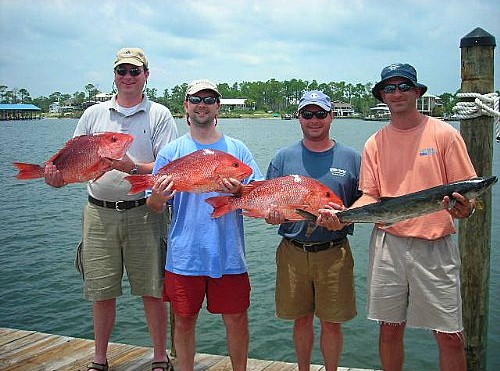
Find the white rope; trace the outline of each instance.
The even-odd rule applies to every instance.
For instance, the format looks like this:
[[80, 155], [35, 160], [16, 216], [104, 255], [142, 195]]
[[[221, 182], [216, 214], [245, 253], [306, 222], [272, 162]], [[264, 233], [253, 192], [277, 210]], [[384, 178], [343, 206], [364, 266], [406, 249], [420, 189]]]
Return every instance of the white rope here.
[[473, 102], [458, 102], [452, 109], [454, 113], [453, 117], [459, 120], [463, 120], [475, 118], [485, 115], [494, 117], [496, 137], [497, 142], [500, 142], [500, 124], [499, 97], [497, 93], [490, 93], [482, 95], [478, 93], [457, 93], [458, 98], [475, 98]]

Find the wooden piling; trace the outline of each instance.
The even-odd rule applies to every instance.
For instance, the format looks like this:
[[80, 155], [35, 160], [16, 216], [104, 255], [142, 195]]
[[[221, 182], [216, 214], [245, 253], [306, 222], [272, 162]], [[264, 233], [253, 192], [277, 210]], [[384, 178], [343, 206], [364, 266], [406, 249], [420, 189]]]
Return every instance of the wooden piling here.
[[[461, 276], [462, 285], [463, 313], [466, 342], [467, 370], [486, 370], [487, 329], [488, 322], [489, 286], [492, 212], [491, 207], [492, 198], [490, 190], [480, 197], [479, 204], [474, 215], [468, 219], [461, 220], [459, 224], [459, 244], [462, 261]], [[481, 28], [477, 28], [461, 39], [461, 75], [462, 79], [461, 92], [486, 94], [494, 91], [494, 58], [495, 38]], [[485, 116], [472, 119], [462, 120], [460, 126], [461, 133], [466, 143], [472, 161], [479, 176], [492, 176], [493, 140], [493, 118]]]

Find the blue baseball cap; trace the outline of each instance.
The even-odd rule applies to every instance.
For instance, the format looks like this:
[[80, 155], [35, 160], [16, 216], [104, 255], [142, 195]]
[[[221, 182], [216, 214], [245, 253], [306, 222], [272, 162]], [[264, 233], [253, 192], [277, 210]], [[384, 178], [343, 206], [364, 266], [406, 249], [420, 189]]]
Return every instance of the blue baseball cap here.
[[388, 66], [383, 69], [381, 73], [381, 81], [376, 84], [372, 89], [372, 94], [380, 101], [382, 101], [381, 95], [380, 93], [384, 86], [386, 81], [391, 78], [396, 77], [401, 77], [406, 79], [410, 81], [416, 87], [420, 88], [420, 97], [427, 91], [427, 86], [423, 84], [417, 83], [417, 73], [414, 67], [408, 64], [399, 63], [395, 63]]
[[308, 91], [303, 94], [299, 101], [298, 109], [299, 111], [304, 107], [308, 105], [316, 105], [322, 108], [327, 111], [331, 111], [331, 101], [329, 97], [321, 91], [315, 90], [311, 90], [313, 91]]

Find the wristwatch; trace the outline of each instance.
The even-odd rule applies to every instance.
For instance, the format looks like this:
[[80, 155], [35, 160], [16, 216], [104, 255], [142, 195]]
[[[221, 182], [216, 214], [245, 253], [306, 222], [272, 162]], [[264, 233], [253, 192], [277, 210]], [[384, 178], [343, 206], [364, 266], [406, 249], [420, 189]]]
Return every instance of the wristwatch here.
[[130, 171], [129, 173], [132, 175], [138, 174], [138, 167], [135, 163], [134, 166]]

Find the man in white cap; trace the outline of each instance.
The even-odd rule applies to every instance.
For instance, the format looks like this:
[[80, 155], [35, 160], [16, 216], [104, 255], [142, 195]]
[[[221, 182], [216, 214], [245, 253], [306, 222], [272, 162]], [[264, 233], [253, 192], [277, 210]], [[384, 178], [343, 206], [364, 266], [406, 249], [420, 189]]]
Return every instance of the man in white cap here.
[[[204, 199], [221, 194], [214, 192], [199, 194], [170, 191], [174, 184], [169, 176], [160, 176], [153, 189], [147, 205], [159, 212], [163, 210], [167, 201], [172, 204], [172, 226], [169, 231], [169, 243], [167, 257], [165, 279], [165, 299], [170, 301], [175, 315], [175, 332], [174, 341], [177, 355], [176, 368], [182, 371], [193, 370], [196, 349], [195, 332], [197, 318], [205, 297], [207, 301], [207, 308], [210, 313], [221, 314], [226, 327], [228, 349], [233, 371], [241, 371], [246, 369], [249, 341], [248, 319], [247, 312], [250, 302], [250, 285], [245, 257], [245, 244], [243, 230], [243, 219], [240, 212], [235, 211], [218, 218], [210, 217], [213, 209]], [[184, 104], [189, 132], [164, 147], [160, 152], [154, 166], [153, 173], [180, 157], [201, 149], [213, 149], [228, 152], [252, 168], [254, 173], [243, 183], [262, 179], [261, 173], [249, 149], [239, 140], [224, 135], [216, 129], [221, 95], [213, 82], [206, 80], [195, 80], [188, 85]], [[222, 179], [225, 193], [238, 194], [241, 190], [241, 183], [233, 178]]]
[[[97, 180], [87, 183], [88, 202], [85, 207], [83, 219], [83, 241], [79, 248], [79, 265], [84, 281], [84, 296], [93, 302], [93, 311], [95, 342], [95, 360], [88, 366], [89, 371], [108, 371], [107, 349], [114, 325], [116, 314], [116, 298], [122, 294], [121, 282], [125, 266], [133, 295], [142, 296], [147, 321], [154, 348], [152, 371], [172, 370], [166, 351], [167, 313], [165, 304], [162, 299], [164, 267], [166, 250], [165, 235], [167, 215], [154, 213], [147, 207], [144, 193], [128, 195], [130, 184], [123, 178], [129, 174], [150, 173], [160, 148], [177, 137], [177, 128], [171, 113], [166, 107], [150, 101], [143, 92], [149, 75], [148, 62], [143, 50], [139, 48], [124, 48], [118, 51], [114, 65], [114, 82], [118, 91], [110, 100], [87, 108], [78, 123], [73, 136], [105, 132], [118, 132], [132, 134], [135, 140], [122, 160], [110, 160], [110, 170]], [[60, 173], [52, 163], [45, 167], [46, 183], [59, 188], [65, 185]]]
[[[311, 225], [311, 222], [303, 221], [291, 223], [286, 221], [283, 214], [278, 210], [270, 209], [266, 221], [271, 224], [281, 224], [278, 231], [282, 238], [276, 253], [277, 270], [275, 299], [277, 317], [294, 321], [293, 335], [299, 371], [309, 371], [314, 343], [314, 316], [318, 317], [321, 324], [320, 346], [326, 370], [337, 370], [343, 347], [342, 323], [356, 317], [355, 292], [353, 270], [353, 259], [347, 235], [353, 234], [353, 226], [348, 226], [339, 232], [326, 229], [319, 218], [319, 226]], [[330, 135], [333, 113], [330, 98], [321, 91], [314, 90], [305, 92], [299, 102], [298, 108], [299, 120], [303, 136], [302, 140], [278, 151], [269, 164], [267, 175], [268, 179], [294, 174], [309, 176], [320, 181], [341, 197], [344, 204], [351, 205], [360, 195], [358, 188], [358, 177], [361, 157], [354, 149], [336, 140]]]
[[[387, 371], [399, 371], [403, 369], [404, 359], [404, 334], [406, 326], [432, 330], [439, 348], [441, 370], [466, 371], [465, 344], [462, 320], [462, 307], [460, 289], [460, 252], [452, 237], [456, 230], [454, 220], [470, 217], [474, 210], [475, 200], [469, 200], [457, 193], [453, 193], [455, 202], [452, 208], [448, 195], [442, 200], [446, 208], [438, 212], [396, 223], [390, 226], [375, 225], [371, 236], [370, 249], [368, 291], [368, 318], [380, 323], [379, 352], [383, 369]], [[467, 152], [466, 146], [459, 132], [447, 123], [432, 117], [425, 116], [417, 110], [416, 101], [428, 88], [417, 81], [417, 73], [414, 67], [405, 63], [396, 63], [383, 68], [380, 81], [371, 90], [377, 99], [387, 104], [391, 113], [391, 122], [367, 140], [363, 153], [359, 186], [364, 195], [351, 207], [356, 207], [429, 188], [476, 177], [476, 173]], [[327, 224], [334, 229], [343, 226], [333, 212]]]

